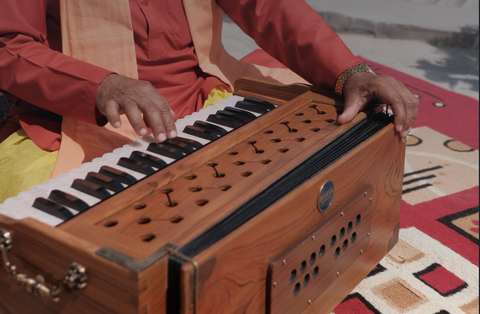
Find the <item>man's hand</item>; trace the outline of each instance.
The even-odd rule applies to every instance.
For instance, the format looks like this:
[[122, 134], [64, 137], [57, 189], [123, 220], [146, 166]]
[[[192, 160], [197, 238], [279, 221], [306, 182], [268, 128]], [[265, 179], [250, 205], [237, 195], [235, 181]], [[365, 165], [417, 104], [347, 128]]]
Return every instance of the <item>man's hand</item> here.
[[152, 84], [146, 81], [138, 80], [115, 74], [110, 74], [100, 84], [97, 92], [96, 105], [99, 111], [106, 116], [109, 122], [113, 127], [117, 128], [121, 127], [120, 114], [125, 114], [136, 133], [140, 136], [142, 136], [148, 133], [147, 128], [141, 114], [145, 116], [156, 140], [160, 142], [165, 141], [167, 137], [172, 138], [177, 136], [175, 124], [173, 119], [174, 113], [170, 108], [168, 101], [154, 88]]
[[343, 88], [343, 92], [345, 99], [345, 105], [343, 113], [338, 118], [338, 122], [341, 124], [351, 121], [355, 116], [369, 101], [374, 100], [391, 106], [394, 114], [394, 121], [395, 129], [404, 139], [410, 131], [417, 115], [419, 102], [415, 96], [409, 91], [405, 87], [402, 83], [390, 76], [376, 75], [365, 72], [358, 72], [349, 77]]

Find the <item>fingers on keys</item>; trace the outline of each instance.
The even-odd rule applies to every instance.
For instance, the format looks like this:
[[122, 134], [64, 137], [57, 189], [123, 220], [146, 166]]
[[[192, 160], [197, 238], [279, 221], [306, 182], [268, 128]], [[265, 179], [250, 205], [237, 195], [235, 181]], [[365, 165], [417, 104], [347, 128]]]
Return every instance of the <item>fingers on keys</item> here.
[[[146, 135], [148, 131], [146, 123], [147, 122], [153, 133], [155, 140], [162, 142], [169, 138], [173, 138], [177, 136], [177, 132], [174, 121], [174, 114], [168, 102], [155, 88], [151, 83], [117, 75], [108, 75], [100, 85], [97, 94], [97, 107], [101, 113], [105, 115], [113, 127], [118, 128], [121, 126], [120, 114], [125, 113], [136, 134], [140, 136]], [[145, 120], [141, 115], [145, 115]]]
[[404, 138], [408, 135], [413, 125], [418, 109], [418, 100], [411, 92], [407, 90], [403, 84], [392, 77], [388, 76], [382, 76], [385, 81], [380, 86], [377, 91], [378, 98], [379, 98], [388, 105], [391, 105], [394, 116], [394, 120], [395, 130]]
[[417, 98], [400, 82], [391, 76], [379, 75], [373, 75], [362, 73], [357, 73], [348, 79], [344, 88], [345, 102], [345, 110], [339, 117], [339, 123], [344, 123], [350, 121], [357, 112], [369, 101], [374, 98], [387, 105], [391, 106], [395, 116], [394, 121], [395, 129], [401, 137], [405, 138], [411, 130], [417, 114], [419, 102]]

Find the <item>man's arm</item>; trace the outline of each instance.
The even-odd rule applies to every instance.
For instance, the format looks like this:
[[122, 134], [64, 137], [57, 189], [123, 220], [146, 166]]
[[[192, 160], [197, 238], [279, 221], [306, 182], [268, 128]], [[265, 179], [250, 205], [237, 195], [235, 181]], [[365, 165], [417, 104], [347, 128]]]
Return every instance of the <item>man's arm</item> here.
[[94, 124], [106, 122], [102, 115], [95, 109], [95, 100], [98, 84], [111, 72], [86, 63], [76, 60], [51, 49], [47, 40], [47, 22], [45, 17], [51, 12], [47, 12], [48, 1], [26, 0], [21, 2], [15, 1], [4, 1], [0, 14], [0, 88], [15, 96], [35, 105], [63, 116]]
[[[143, 136], [146, 132], [146, 125], [140, 114], [145, 115], [157, 140], [161, 141], [176, 134], [171, 110], [168, 103], [149, 82], [134, 80], [118, 75], [110, 75], [111, 71], [77, 60], [52, 49], [48, 40], [57, 45], [61, 42], [59, 38], [47, 37], [47, 25], [57, 29], [53, 34], [60, 35], [59, 24], [58, 1], [23, 0], [25, 1], [5, 1], [0, 12], [0, 88], [5, 91], [34, 105], [69, 118], [93, 124], [104, 125], [108, 121], [117, 127], [119, 120], [117, 115], [125, 113], [137, 134]], [[114, 80], [117, 88], [111, 87]], [[45, 16], [50, 16], [48, 23]]]
[[[361, 63], [315, 11], [303, 0], [240, 0], [236, 1], [226, 0], [217, 0], [220, 6], [231, 19], [265, 51], [311, 83], [316, 86], [328, 89], [334, 90], [337, 80], [344, 71], [351, 67]], [[338, 120], [341, 124], [351, 120], [356, 114], [369, 100], [376, 99], [392, 106], [395, 115], [395, 128], [404, 138], [413, 124], [418, 106], [418, 101], [402, 84], [390, 77], [378, 76], [368, 73], [357, 72], [349, 77], [342, 89], [345, 100], [345, 110]]]

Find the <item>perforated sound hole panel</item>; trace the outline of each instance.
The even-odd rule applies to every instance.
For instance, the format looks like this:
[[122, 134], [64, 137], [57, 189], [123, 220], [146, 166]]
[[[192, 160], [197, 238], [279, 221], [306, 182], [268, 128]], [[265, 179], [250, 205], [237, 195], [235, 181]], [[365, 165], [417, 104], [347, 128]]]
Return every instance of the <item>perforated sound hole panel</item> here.
[[368, 186], [356, 194], [345, 204], [337, 209], [333, 216], [320, 223], [291, 245], [270, 263], [267, 286], [267, 311], [272, 314], [281, 313], [299, 313], [309, 305], [336, 280], [342, 276], [343, 271], [350, 267], [368, 248], [370, 235], [373, 201], [369, 198], [372, 193], [372, 187]]
[[[189, 170], [189, 173], [170, 182], [167, 186], [158, 187], [156, 191], [142, 200], [142, 204], [136, 203], [125, 208], [97, 223], [104, 228], [101, 232], [116, 233], [130, 237], [141, 243], [148, 243], [154, 246], [162, 246], [166, 242], [177, 241], [173, 235], [183, 236], [185, 225], [195, 226], [195, 231], [202, 220], [208, 220], [208, 225], [216, 222], [211, 218], [213, 213], [218, 214], [224, 209], [224, 216], [242, 203], [237, 198], [238, 193], [244, 194], [247, 187], [260, 192], [265, 186], [255, 188], [255, 184], [295, 158], [309, 147], [314, 146], [317, 141], [332, 132], [338, 127], [331, 122], [338, 116], [334, 106], [310, 102], [304, 104], [295, 111], [276, 120], [270, 121], [259, 131], [203, 164], [199, 164]], [[266, 115], [251, 123], [258, 123]], [[155, 175], [167, 171], [167, 167]], [[241, 128], [234, 132], [243, 132]], [[186, 160], [179, 160], [180, 164]]]

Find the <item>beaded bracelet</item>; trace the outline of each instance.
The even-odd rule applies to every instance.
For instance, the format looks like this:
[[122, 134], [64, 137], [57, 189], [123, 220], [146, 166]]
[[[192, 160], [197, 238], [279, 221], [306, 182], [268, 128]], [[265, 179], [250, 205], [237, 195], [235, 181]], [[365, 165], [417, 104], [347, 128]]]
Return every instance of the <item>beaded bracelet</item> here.
[[362, 63], [351, 67], [342, 72], [338, 78], [335, 84], [335, 93], [341, 96], [343, 95], [343, 88], [345, 83], [352, 74], [359, 72], [365, 72], [375, 74], [375, 72], [371, 70], [368, 66]]

